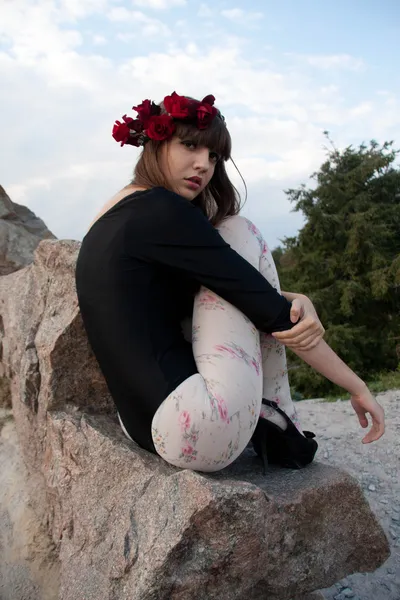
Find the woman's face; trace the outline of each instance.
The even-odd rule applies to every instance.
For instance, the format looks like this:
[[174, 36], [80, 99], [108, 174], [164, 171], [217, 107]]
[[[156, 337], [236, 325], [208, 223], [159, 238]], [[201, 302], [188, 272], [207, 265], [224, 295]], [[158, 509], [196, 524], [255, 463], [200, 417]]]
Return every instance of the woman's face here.
[[204, 189], [208, 184], [213, 176], [216, 164], [220, 158], [217, 153], [212, 151], [206, 147], [198, 146], [197, 143], [190, 139], [184, 139], [174, 136], [171, 140], [162, 147], [161, 156], [161, 167], [163, 172], [167, 178], [170, 186], [173, 191], [189, 200], [195, 199]]

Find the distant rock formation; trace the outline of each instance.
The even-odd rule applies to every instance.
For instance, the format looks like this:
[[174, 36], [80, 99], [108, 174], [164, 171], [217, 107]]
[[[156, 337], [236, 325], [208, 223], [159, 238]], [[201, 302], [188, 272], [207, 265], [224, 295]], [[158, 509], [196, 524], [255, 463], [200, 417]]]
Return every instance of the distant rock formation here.
[[33, 253], [40, 241], [44, 239], [56, 239], [56, 237], [49, 231], [44, 222], [26, 207], [12, 202], [2, 186], [0, 186], [0, 276], [9, 274], [26, 266], [33, 261]]

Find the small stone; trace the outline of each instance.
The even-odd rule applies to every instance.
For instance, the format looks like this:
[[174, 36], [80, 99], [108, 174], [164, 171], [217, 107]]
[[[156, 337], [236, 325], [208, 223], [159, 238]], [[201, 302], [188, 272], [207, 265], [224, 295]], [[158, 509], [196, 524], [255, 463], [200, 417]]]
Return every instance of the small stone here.
[[398, 534], [396, 530], [394, 530], [391, 526], [389, 529], [389, 532], [392, 538], [395, 540], [398, 538]]
[[355, 596], [355, 592], [350, 588], [346, 588], [341, 591], [341, 595], [345, 598], [352, 598]]
[[323, 458], [329, 458], [329, 452], [325, 451], [323, 456], [325, 457]]
[[397, 513], [397, 515], [393, 515], [392, 518], [393, 521], [398, 522], [400, 521], [400, 517]]
[[389, 566], [386, 570], [387, 573], [391, 575], [395, 574], [395, 569], [390, 567]]
[[376, 491], [376, 488], [374, 484], [370, 484], [368, 487], [368, 490], [372, 491]]
[[380, 503], [384, 504], [388, 504], [388, 500], [385, 498], [381, 498], [380, 501]]

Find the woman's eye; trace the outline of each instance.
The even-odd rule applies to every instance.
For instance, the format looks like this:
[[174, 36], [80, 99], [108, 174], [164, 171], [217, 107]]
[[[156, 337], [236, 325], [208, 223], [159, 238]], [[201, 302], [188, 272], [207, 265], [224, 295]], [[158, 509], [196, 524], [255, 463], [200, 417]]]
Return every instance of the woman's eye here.
[[214, 162], [218, 162], [218, 161], [220, 157], [216, 152], [210, 152], [210, 159]]
[[196, 144], [194, 142], [190, 141], [182, 141], [183, 145], [187, 147], [187, 148], [194, 149], [196, 148]]

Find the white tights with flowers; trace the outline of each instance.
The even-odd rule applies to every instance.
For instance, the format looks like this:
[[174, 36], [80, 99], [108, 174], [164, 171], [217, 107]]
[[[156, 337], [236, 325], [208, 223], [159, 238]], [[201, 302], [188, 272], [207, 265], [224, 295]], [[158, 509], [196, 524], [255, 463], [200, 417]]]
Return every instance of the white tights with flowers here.
[[[296, 410], [291, 398], [287, 372], [285, 348], [270, 335], [258, 331], [247, 317], [231, 304], [203, 286], [195, 297], [194, 305], [191, 338], [195, 360], [199, 372], [181, 383], [162, 403], [153, 417], [152, 426], [152, 435], [156, 450], [163, 459], [175, 466], [205, 472], [218, 471], [230, 464], [240, 455], [247, 445], [255, 429], [259, 416], [267, 417], [272, 409], [261, 405], [262, 398], [275, 400], [301, 431]], [[278, 276], [271, 253], [257, 228], [248, 220], [240, 216], [228, 217], [218, 228], [225, 241], [263, 274], [266, 279], [280, 291]]]

